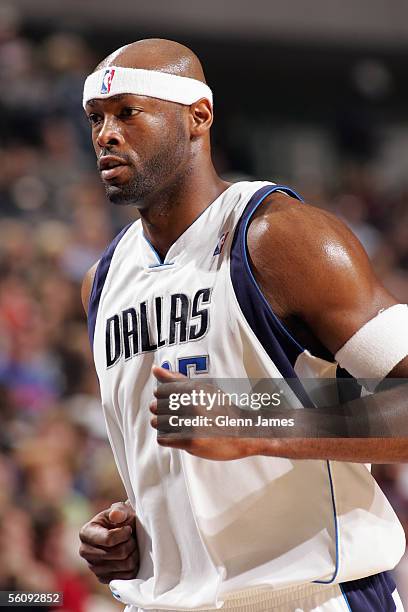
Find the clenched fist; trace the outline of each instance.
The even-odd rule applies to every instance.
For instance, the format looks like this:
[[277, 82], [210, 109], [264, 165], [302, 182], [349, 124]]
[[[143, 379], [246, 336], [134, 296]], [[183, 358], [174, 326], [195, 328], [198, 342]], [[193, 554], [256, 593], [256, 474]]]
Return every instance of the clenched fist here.
[[89, 568], [97, 577], [99, 581], [105, 584], [115, 579], [121, 579], [128, 580], [136, 577], [139, 566], [139, 557], [135, 529], [135, 513], [129, 502], [114, 503], [110, 508], [99, 513], [83, 526], [79, 535], [81, 542], [79, 553], [88, 563]]

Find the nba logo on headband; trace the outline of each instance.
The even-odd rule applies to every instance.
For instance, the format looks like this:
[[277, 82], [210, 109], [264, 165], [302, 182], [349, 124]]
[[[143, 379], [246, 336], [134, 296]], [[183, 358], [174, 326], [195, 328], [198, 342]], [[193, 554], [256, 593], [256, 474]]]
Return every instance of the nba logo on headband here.
[[112, 81], [115, 73], [115, 69], [107, 69], [104, 74], [102, 82], [101, 90], [101, 94], [109, 94], [110, 92]]

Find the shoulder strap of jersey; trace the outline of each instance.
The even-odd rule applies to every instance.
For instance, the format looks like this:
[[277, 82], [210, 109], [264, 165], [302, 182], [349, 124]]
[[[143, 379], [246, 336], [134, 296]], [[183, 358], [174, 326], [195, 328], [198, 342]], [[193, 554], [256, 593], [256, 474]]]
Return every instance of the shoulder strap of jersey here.
[[88, 332], [91, 348], [93, 351], [93, 346], [96, 320], [101, 296], [105, 281], [109, 270], [113, 255], [120, 241], [129, 228], [133, 225], [133, 222], [123, 228], [120, 232], [109, 245], [104, 252], [100, 260], [94, 277], [91, 294], [90, 295], [88, 313]]
[[305, 407], [313, 405], [295, 372], [294, 367], [297, 358], [305, 350], [288, 331], [273, 311], [257, 282], [250, 266], [247, 247], [247, 235], [250, 222], [256, 211], [268, 196], [275, 192], [282, 192], [302, 202], [301, 197], [290, 188], [280, 185], [268, 185], [256, 191], [247, 204], [235, 229], [231, 251], [231, 262], [230, 273], [234, 291], [244, 317], [273, 362], [292, 388]]

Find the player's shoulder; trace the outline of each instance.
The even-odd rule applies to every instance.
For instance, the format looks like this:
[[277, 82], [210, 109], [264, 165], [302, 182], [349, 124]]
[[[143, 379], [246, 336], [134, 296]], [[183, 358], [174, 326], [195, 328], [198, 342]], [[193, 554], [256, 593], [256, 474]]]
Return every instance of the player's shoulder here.
[[272, 227], [278, 234], [282, 233], [299, 231], [304, 238], [309, 234], [314, 235], [320, 231], [331, 231], [344, 232], [345, 235], [351, 234], [350, 230], [346, 226], [335, 214], [325, 209], [320, 208], [308, 202], [303, 202], [282, 192], [274, 192], [268, 196], [257, 210], [253, 219], [252, 225], [261, 229], [267, 230]]
[[84, 277], [81, 288], [81, 297], [83, 306], [86, 313], [88, 315], [88, 310], [90, 297], [96, 272], [99, 264], [99, 259], [87, 272]]
[[292, 261], [300, 258], [305, 264], [312, 256], [317, 259], [321, 258], [328, 259], [337, 250], [339, 257], [342, 251], [358, 256], [366, 257], [365, 251], [357, 238], [341, 219], [331, 212], [317, 207], [309, 203], [304, 203], [283, 193], [276, 192], [267, 197], [257, 210], [249, 227], [248, 234], [248, 247], [250, 255], [256, 255], [260, 250], [277, 254]]
[[88, 270], [83, 279], [81, 290], [81, 296], [84, 309], [88, 315], [89, 302], [96, 273], [100, 262], [105, 273], [109, 268], [109, 264], [119, 244], [129, 229], [133, 226], [140, 231], [141, 225], [140, 218], [124, 226], [108, 245], [98, 261]]
[[375, 275], [366, 252], [358, 239], [344, 223], [332, 213], [309, 204], [303, 203], [278, 192], [261, 205], [248, 229], [247, 244], [249, 257], [255, 276], [265, 291], [269, 288], [280, 297], [284, 312], [303, 312], [315, 307], [322, 308], [322, 295], [329, 299], [344, 300], [346, 295], [370, 291], [375, 285]]

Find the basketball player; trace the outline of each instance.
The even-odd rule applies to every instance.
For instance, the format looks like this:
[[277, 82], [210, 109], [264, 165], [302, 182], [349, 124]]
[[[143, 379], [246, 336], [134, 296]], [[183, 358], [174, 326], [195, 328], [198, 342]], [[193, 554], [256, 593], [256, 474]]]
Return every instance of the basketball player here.
[[142, 218], [123, 229], [85, 278], [82, 291], [110, 443], [130, 501], [99, 514], [81, 530], [81, 554], [101, 581], [110, 583], [111, 592], [133, 612], [148, 610], [211, 610], [219, 608], [243, 612], [273, 610], [281, 612], [334, 611], [373, 612], [403, 610], [389, 571], [398, 563], [406, 547], [402, 527], [365, 463], [399, 461], [408, 457], [404, 439], [226, 440], [209, 439], [172, 442], [156, 436], [154, 393], [158, 382], [174, 381], [181, 375], [224, 378], [335, 377], [340, 366], [355, 378], [408, 377], [408, 311], [379, 283], [359, 242], [334, 215], [302, 203], [292, 189], [265, 181], [228, 183], [217, 176], [211, 161], [209, 132], [213, 118], [212, 92], [206, 84], [199, 60], [190, 50], [175, 42], [153, 39], [130, 44], [109, 55], [86, 80], [83, 102], [91, 127], [98, 168], [111, 203], [136, 206]]

